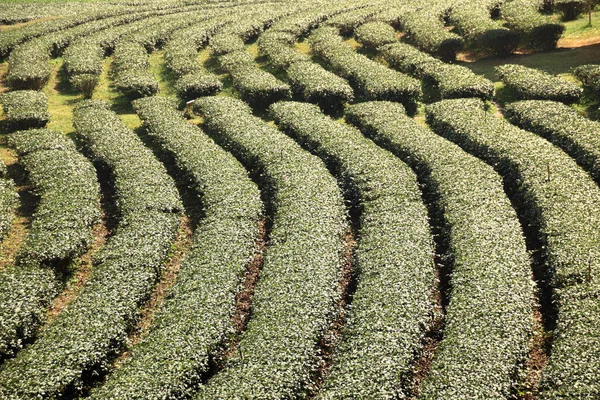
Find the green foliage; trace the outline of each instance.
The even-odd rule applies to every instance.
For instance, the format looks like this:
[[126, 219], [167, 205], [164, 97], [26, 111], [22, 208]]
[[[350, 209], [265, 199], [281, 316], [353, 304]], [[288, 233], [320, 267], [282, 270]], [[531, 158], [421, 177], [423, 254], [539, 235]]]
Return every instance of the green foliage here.
[[258, 189], [238, 161], [218, 146], [198, 128], [188, 123], [179, 112], [175, 110], [167, 99], [154, 97], [135, 100], [134, 106], [143, 121], [149, 135], [162, 150], [173, 158], [178, 168], [202, 200], [204, 217], [196, 229], [191, 250], [182, 264], [176, 283], [164, 304], [156, 313], [150, 333], [135, 348], [131, 357], [109, 377], [105, 385], [92, 393], [91, 398], [98, 399], [119, 397], [130, 398], [161, 399], [167, 397], [182, 397], [190, 394], [209, 368], [211, 359], [221, 347], [227, 335], [233, 329], [231, 319], [236, 296], [245, 265], [252, 254], [253, 242], [257, 235], [257, 221], [261, 212], [261, 203]]
[[538, 1], [534, 0], [507, 0], [500, 5], [501, 10], [501, 14], [506, 23], [507, 27], [521, 33], [524, 44], [529, 47], [536, 50], [546, 50], [555, 48], [558, 40], [566, 28], [561, 24], [553, 21], [550, 17], [540, 14], [538, 10]]
[[10, 228], [12, 219], [14, 215], [14, 211], [18, 203], [18, 195], [13, 181], [8, 176], [6, 167], [3, 162], [0, 162], [0, 241], [3, 239]]
[[92, 241], [91, 226], [99, 220], [99, 187], [94, 168], [88, 160], [77, 152], [71, 140], [59, 133], [47, 130], [27, 130], [9, 135], [9, 144], [15, 148], [39, 199], [37, 207], [31, 218], [29, 233], [18, 253], [16, 265], [1, 272], [0, 279], [3, 289], [0, 295], [0, 358], [10, 356], [36, 334], [37, 329], [44, 319], [47, 306], [61, 287], [61, 263], [67, 262], [84, 253]]
[[518, 365], [527, 355], [528, 341], [532, 326], [531, 316], [533, 292], [528, 255], [517, 216], [504, 192], [501, 178], [485, 163], [466, 153], [457, 146], [419, 125], [405, 114], [402, 106], [396, 103], [373, 102], [354, 105], [347, 110], [346, 119], [359, 126], [364, 134], [408, 163], [418, 176], [426, 197], [434, 201], [434, 218], [443, 242], [447, 244], [447, 254], [440, 254], [445, 261], [441, 274], [449, 276], [450, 300], [446, 310], [446, 324], [443, 337], [423, 386], [420, 399], [459, 399], [466, 398], [489, 399], [504, 399], [508, 397], [514, 384]]
[[427, 107], [427, 119], [436, 132], [450, 139], [493, 166], [503, 177], [515, 204], [528, 225], [528, 230], [539, 240], [546, 262], [547, 277], [543, 278], [552, 289], [557, 316], [552, 347], [548, 364], [543, 372], [540, 397], [544, 399], [592, 398], [600, 396], [598, 371], [600, 371], [600, 338], [595, 334], [600, 316], [596, 295], [600, 289], [596, 276], [600, 273], [600, 239], [597, 233], [600, 228], [600, 190], [591, 178], [566, 154], [542, 138], [517, 128], [487, 113], [482, 102], [474, 99], [464, 100], [445, 100]]
[[574, 69], [573, 73], [579, 80], [583, 82], [584, 86], [588, 87], [597, 92], [600, 92], [600, 65], [588, 64], [586, 65], [581, 65]]
[[48, 110], [48, 99], [45, 94], [37, 91], [24, 90], [22, 91], [14, 91], [5, 93], [0, 96], [0, 103], [2, 103], [4, 114], [11, 127], [15, 129], [42, 128], [49, 121], [50, 117]]
[[488, 100], [494, 98], [495, 90], [493, 83], [487, 79], [474, 73], [466, 67], [453, 64], [447, 64], [405, 43], [393, 43], [379, 48], [378, 50], [383, 57], [391, 66], [416, 77], [432, 83], [437, 89], [441, 98], [477, 97]]
[[414, 174], [405, 164], [361, 135], [359, 131], [333, 120], [321, 113], [316, 106], [304, 103], [286, 102], [272, 105], [270, 110], [277, 124], [288, 134], [328, 163], [344, 186], [348, 200], [359, 199], [361, 212], [358, 248], [356, 252], [357, 274], [357, 287], [353, 297], [351, 312], [330, 374], [324, 383], [321, 398], [375, 398], [397, 396], [406, 378], [411, 375], [413, 357], [420, 347], [426, 328], [431, 322], [433, 307], [431, 294], [435, 286], [434, 269], [430, 258], [434, 250], [427, 220], [427, 215]]
[[159, 92], [159, 83], [149, 70], [148, 55], [145, 48], [141, 44], [134, 42], [120, 42], [115, 49], [113, 66], [116, 76], [116, 80], [115, 84], [119, 90], [129, 97], [132, 98], [151, 96]]
[[569, 154], [600, 183], [600, 135], [600, 123], [588, 119], [580, 115], [572, 108], [561, 103], [549, 101], [523, 101], [510, 104], [505, 108], [505, 115], [513, 124], [536, 133], [549, 140]]
[[523, 99], [530, 99], [551, 100], [563, 102], [568, 104], [577, 102], [580, 99], [583, 92], [581, 88], [576, 84], [568, 82], [542, 71], [516, 64], [505, 64], [495, 68], [496, 73], [510, 91], [517, 97]]
[[555, 9], [559, 11], [562, 15], [562, 21], [570, 21], [575, 19], [583, 12], [587, 10], [592, 0], [554, 0], [553, 3]]
[[226, 367], [201, 388], [197, 398], [293, 398], [302, 394], [310, 384], [319, 359], [318, 343], [330, 324], [339, 295], [338, 283], [342, 251], [342, 238], [345, 228], [343, 200], [336, 182], [319, 159], [302, 150], [294, 141], [253, 115], [250, 108], [241, 101], [224, 97], [211, 97], [197, 100], [194, 107], [204, 115], [206, 128], [217, 142], [233, 153], [248, 169], [255, 171], [272, 211], [272, 229], [269, 235], [270, 244], [265, 254], [264, 263], [253, 299], [253, 316], [241, 338], [236, 354], [229, 361]]
[[396, 42], [397, 40], [394, 28], [388, 24], [381, 22], [369, 22], [358, 27], [354, 32], [356, 40], [368, 48], [374, 49], [380, 46]]
[[372, 19], [373, 16], [379, 8], [378, 6], [374, 6], [366, 5], [368, 6], [359, 7], [353, 10], [349, 10], [332, 16], [325, 21], [324, 25], [336, 28], [340, 33], [342, 35], [347, 36], [351, 35], [356, 28], [361, 25]]
[[323, 27], [314, 31], [310, 38], [312, 50], [326, 61], [333, 71], [345, 78], [353, 85], [357, 95], [367, 100], [388, 100], [401, 102], [411, 112], [416, 111], [416, 105], [422, 94], [418, 81], [403, 74], [392, 70], [383, 65], [371, 60], [367, 57], [357, 53], [349, 46], [344, 43], [336, 28], [330, 27]]
[[105, 103], [85, 102], [75, 110], [75, 122], [78, 140], [84, 144], [94, 160], [105, 165], [112, 174], [121, 220], [115, 233], [96, 257], [94, 272], [78, 296], [57, 318], [34, 344], [21, 351], [16, 358], [6, 363], [0, 374], [0, 395], [4, 398], [60, 397], [67, 391], [78, 392], [83, 389], [85, 375], [106, 373], [111, 364], [110, 359], [119, 352], [138, 313], [138, 306], [148, 298], [168, 253], [179, 224], [179, 212], [182, 208], [175, 186], [164, 167], [131, 131], [125, 127], [117, 115], [106, 109]]
[[280, 100], [287, 99], [291, 96], [291, 89], [289, 85], [281, 81], [271, 74], [261, 69], [255, 64], [252, 56], [243, 50], [225, 54], [219, 57], [219, 62], [222, 68], [228, 72], [232, 77], [234, 86], [241, 96], [244, 101], [254, 106], [261, 107], [265, 107], [272, 103]]
[[464, 41], [458, 34], [445, 30], [441, 17], [435, 16], [432, 19], [429, 11], [422, 10], [400, 15], [400, 24], [402, 28], [407, 34], [407, 38], [419, 48], [424, 51], [430, 53], [435, 54], [445, 60], [454, 60], [457, 53], [464, 47]]
[[479, 49], [500, 55], [507, 55], [511, 53], [516, 49], [520, 39], [519, 33], [513, 30], [503, 27], [500, 22], [491, 19], [489, 10], [485, 3], [471, 2], [467, 2], [452, 8], [450, 14], [450, 23], [455, 26], [456, 30], [460, 34], [474, 46]]
[[179, 97], [185, 100], [191, 100], [198, 97], [215, 95], [222, 90], [223, 86], [216, 75], [205, 72], [198, 72], [185, 75], [178, 79], [175, 85], [175, 89]]

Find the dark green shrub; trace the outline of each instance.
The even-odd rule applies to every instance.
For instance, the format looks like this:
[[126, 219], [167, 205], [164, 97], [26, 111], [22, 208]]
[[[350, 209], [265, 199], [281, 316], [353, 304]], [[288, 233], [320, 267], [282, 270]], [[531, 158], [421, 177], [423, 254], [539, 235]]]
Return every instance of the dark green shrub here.
[[564, 31], [565, 27], [561, 24], [553, 21], [550, 17], [540, 14], [538, 10], [538, 2], [534, 0], [507, 0], [501, 6], [501, 13], [503, 18], [506, 22], [507, 27], [521, 33], [524, 44], [529, 47], [536, 50], [546, 50], [555, 48], [558, 40]]
[[396, 42], [397, 38], [393, 27], [383, 22], [369, 22], [358, 27], [354, 32], [357, 41], [369, 48], [374, 49], [383, 45]]
[[562, 15], [562, 21], [570, 21], [575, 19], [583, 12], [587, 10], [589, 6], [590, 0], [554, 0], [554, 8], [558, 10]]
[[597, 92], [600, 92], [600, 65], [595, 65], [592, 64], [588, 65], [582, 65], [574, 69], [573, 73], [579, 80], [583, 82], [584, 86], [588, 87]]
[[407, 38], [419, 48], [426, 52], [437, 55], [443, 59], [449, 61], [454, 60], [457, 53], [464, 47], [464, 40], [457, 34], [446, 30], [441, 19], [436, 16], [432, 18], [429, 11], [422, 10], [401, 15], [399, 20], [402, 28], [407, 33]]

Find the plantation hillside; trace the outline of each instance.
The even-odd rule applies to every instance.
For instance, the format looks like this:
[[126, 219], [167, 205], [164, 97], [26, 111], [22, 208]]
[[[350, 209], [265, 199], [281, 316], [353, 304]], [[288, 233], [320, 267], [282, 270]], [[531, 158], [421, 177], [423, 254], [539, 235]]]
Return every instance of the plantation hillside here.
[[0, 0], [0, 400], [66, 399], [268, 399], [555, 400], [600, 399], [600, 8], [594, 0], [159, 0], [47, 0], [32, 2]]

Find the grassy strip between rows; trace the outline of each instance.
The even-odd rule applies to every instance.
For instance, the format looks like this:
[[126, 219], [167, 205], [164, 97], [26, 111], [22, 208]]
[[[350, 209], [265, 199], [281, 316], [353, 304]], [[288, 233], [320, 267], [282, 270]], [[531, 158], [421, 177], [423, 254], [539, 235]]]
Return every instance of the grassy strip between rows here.
[[0, 358], [13, 355], [27, 341], [33, 338], [44, 319], [46, 309], [53, 298], [57, 295], [68, 272], [66, 268], [69, 261], [85, 252], [92, 240], [91, 226], [99, 220], [99, 187], [94, 168], [88, 160], [77, 152], [72, 141], [59, 133], [47, 130], [27, 130], [9, 135], [9, 143], [16, 151], [39, 198], [38, 206], [32, 218], [31, 229], [17, 255], [17, 263], [0, 274], [0, 284], [3, 289], [0, 294]]
[[196, 228], [191, 251], [183, 262], [176, 283], [163, 306], [156, 314], [148, 336], [133, 349], [131, 357], [107, 379], [106, 383], [90, 395], [92, 399], [156, 399], [188, 397], [211, 366], [211, 361], [233, 329], [231, 320], [236, 296], [245, 267], [252, 254], [254, 240], [258, 234], [258, 221], [262, 207], [258, 188], [248, 177], [246, 171], [235, 158], [218, 146], [197, 127], [187, 122], [168, 99], [156, 97], [135, 100], [134, 106], [143, 121], [149, 135], [166, 154], [173, 159], [178, 168], [201, 199], [204, 217]]
[[272, 229], [262, 271], [253, 299], [253, 314], [239, 344], [237, 351], [223, 370], [215, 375], [200, 392], [196, 398], [222, 398], [233, 399], [256, 398], [294, 398], [303, 394], [310, 388], [319, 357], [318, 342], [329, 326], [335, 313], [335, 303], [340, 296], [338, 284], [342, 264], [343, 244], [342, 240], [346, 225], [343, 199], [336, 182], [319, 159], [302, 150], [294, 141], [253, 115], [249, 107], [239, 100], [223, 97], [196, 99], [195, 109], [204, 113], [206, 127], [216, 141], [229, 150], [260, 179], [264, 198], [268, 199], [272, 215]]
[[549, 140], [569, 154], [600, 184], [600, 123], [592, 121], [577, 113], [574, 109], [561, 103], [549, 101], [537, 101], [533, 100], [513, 103], [506, 106], [505, 113], [508, 120], [520, 127], [536, 133]]
[[600, 272], [600, 190], [590, 177], [567, 155], [542, 138], [517, 128], [485, 111], [483, 101], [472, 99], [441, 101], [428, 107], [427, 120], [438, 134], [446, 137], [493, 166], [504, 178], [507, 189], [527, 226], [540, 242], [547, 261], [547, 282], [553, 290], [553, 298], [557, 311], [556, 325], [549, 362], [543, 373], [541, 399], [594, 398], [600, 396], [600, 338], [596, 333], [600, 312], [598, 301], [600, 286], [597, 277]]
[[559, 78], [542, 71], [516, 64], [505, 64], [495, 68], [496, 73], [508, 89], [517, 97], [521, 99], [529, 99], [550, 100], [562, 102], [569, 104], [578, 102], [584, 92], [577, 84], [565, 81]]
[[85, 389], [89, 379], [108, 370], [111, 358], [120, 351], [137, 316], [138, 307], [149, 296], [158, 277], [179, 224], [179, 213], [182, 208], [175, 186], [162, 165], [132, 132], [125, 127], [117, 115], [108, 110], [108, 103], [90, 102], [79, 106], [75, 112], [76, 138], [83, 143], [96, 162], [106, 165], [112, 175], [121, 219], [116, 232], [96, 257], [94, 271], [77, 298], [46, 328], [35, 342], [19, 353], [16, 358], [7, 362], [0, 373], [0, 396], [4, 399], [55, 398], [65, 395], [74, 395]]
[[364, 55], [357, 53], [343, 41], [336, 28], [326, 26], [315, 30], [310, 37], [312, 51], [324, 59], [334, 72], [347, 79], [353, 85], [357, 95], [367, 100], [388, 100], [402, 102], [410, 112], [416, 111], [417, 102], [423, 95], [418, 81], [406, 75], [391, 69], [370, 59]]
[[277, 124], [304, 147], [320, 156], [335, 171], [350, 199], [357, 199], [361, 210], [358, 248], [356, 254], [358, 286], [353, 296], [351, 312], [329, 376], [325, 380], [320, 397], [325, 399], [342, 398], [388, 398], [407, 394], [406, 387], [412, 380], [413, 365], [427, 327], [431, 324], [433, 313], [433, 295], [436, 285], [433, 263], [433, 242], [427, 219], [427, 210], [423, 203], [415, 176], [408, 166], [364, 137], [358, 130], [335, 121], [320, 112], [318, 106], [297, 102], [280, 102], [271, 106], [270, 110]]
[[396, 103], [373, 102], [354, 105], [347, 110], [346, 119], [359, 126], [365, 134], [409, 164], [416, 172], [429, 198], [434, 200], [436, 213], [435, 218], [448, 249], [445, 255], [445, 274], [450, 275], [450, 300], [446, 312], [446, 325], [443, 338], [421, 392], [421, 399], [508, 399], [517, 374], [518, 364], [525, 358], [532, 324], [533, 283], [530, 278], [531, 272], [527, 251], [517, 216], [503, 190], [501, 178], [488, 165], [465, 152], [457, 146], [419, 125], [405, 114], [402, 106]]

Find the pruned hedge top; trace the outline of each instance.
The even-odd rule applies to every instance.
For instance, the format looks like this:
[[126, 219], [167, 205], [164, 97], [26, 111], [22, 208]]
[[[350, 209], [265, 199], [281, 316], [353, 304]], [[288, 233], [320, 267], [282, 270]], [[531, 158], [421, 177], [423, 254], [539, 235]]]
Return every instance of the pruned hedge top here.
[[50, 118], [48, 110], [48, 98], [44, 93], [31, 90], [23, 90], [21, 91], [13, 91], [1, 94], [0, 99], [6, 119], [11, 124], [13, 128], [17, 129], [40, 128], [46, 125]]
[[505, 64], [494, 68], [496, 73], [508, 89], [509, 89], [518, 97], [524, 99], [530, 99], [551, 100], [563, 102], [568, 104], [577, 102], [581, 98], [582, 90], [578, 85], [571, 83], [539, 70], [515, 64]]

